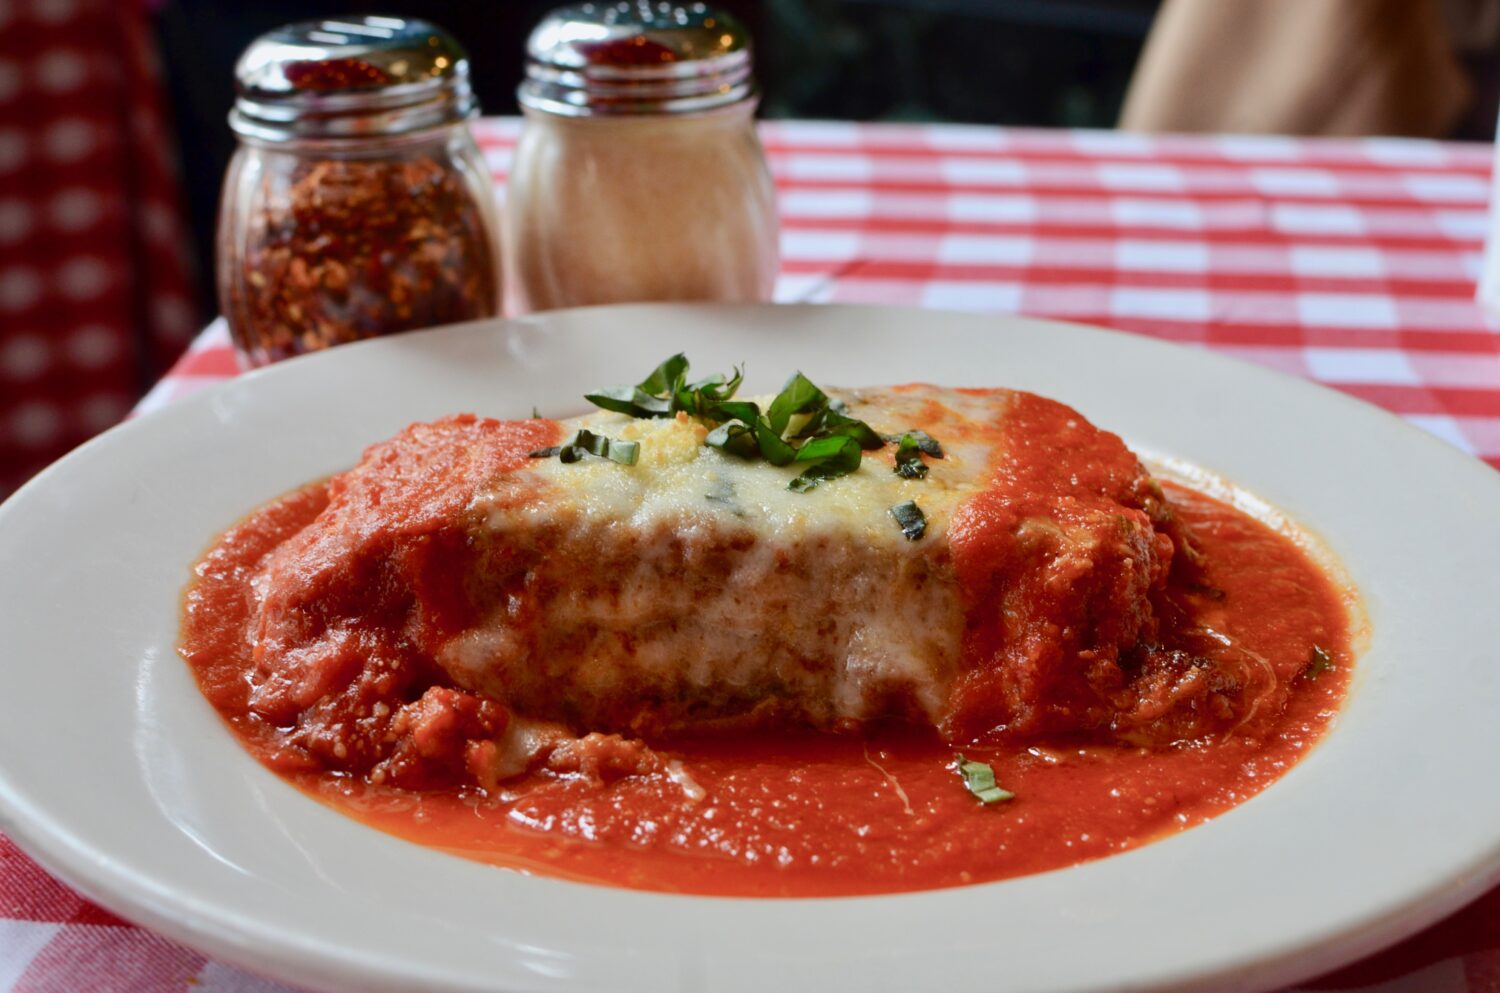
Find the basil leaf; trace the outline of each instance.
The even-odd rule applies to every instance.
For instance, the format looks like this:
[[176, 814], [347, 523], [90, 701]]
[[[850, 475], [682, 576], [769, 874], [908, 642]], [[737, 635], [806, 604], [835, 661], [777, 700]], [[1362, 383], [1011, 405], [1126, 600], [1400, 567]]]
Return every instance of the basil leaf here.
[[586, 453], [602, 457], [623, 465], [635, 465], [638, 459], [639, 443], [631, 441], [619, 440], [596, 434], [586, 429], [580, 429], [576, 434], [561, 445], [557, 451], [559, 459], [562, 463], [569, 464], [579, 461]]
[[624, 386], [616, 386], [585, 394], [584, 399], [598, 407], [615, 412], [636, 416], [637, 407], [636, 398], [640, 392], [636, 387]]
[[1313, 644], [1307, 666], [1304, 670], [1304, 675], [1310, 680], [1315, 679], [1323, 672], [1333, 668], [1332, 659], [1328, 652], [1319, 645]]
[[640, 383], [634, 386], [613, 386], [586, 394], [584, 398], [600, 408], [634, 417], [647, 418], [670, 416], [674, 411], [673, 395], [680, 385], [688, 367], [688, 361], [683, 353], [678, 353], [662, 363]]
[[957, 770], [969, 792], [987, 806], [1013, 799], [1015, 794], [998, 785], [993, 768], [987, 763], [968, 760], [960, 752], [957, 756]]
[[858, 469], [861, 461], [861, 450], [857, 441], [849, 436], [827, 436], [809, 441], [796, 451], [795, 461], [816, 463], [793, 480], [788, 488], [796, 492], [807, 492], [826, 480], [844, 476]]
[[686, 390], [696, 394], [700, 394], [707, 403], [714, 403], [729, 399], [736, 393], [743, 380], [743, 369], [735, 365], [733, 378], [726, 380], [723, 374], [717, 374], [691, 384], [685, 387]]
[[941, 459], [946, 457], [944, 451], [939, 443], [924, 431], [917, 430], [908, 432], [917, 442], [919, 447], [923, 453], [935, 458]]
[[825, 407], [813, 412], [793, 438], [804, 439], [818, 436], [823, 433], [827, 418], [831, 408]]
[[886, 442], [901, 443], [907, 438], [912, 438], [921, 452], [935, 458], [944, 458], [945, 454], [939, 443], [924, 431], [914, 429], [903, 433], [882, 436]]
[[675, 391], [679, 386], [689, 367], [689, 363], [684, 353], [678, 353], [663, 362], [644, 380], [640, 382], [636, 388], [650, 396], [656, 396]]
[[846, 405], [839, 399], [831, 398], [826, 405], [815, 410], [794, 437], [801, 439], [838, 435], [854, 437], [862, 449], [872, 450], [883, 447], [885, 440], [864, 422], [848, 415]]
[[925, 534], [926, 524], [925, 515], [914, 501], [906, 501], [891, 507], [889, 511], [901, 528], [903, 534], [908, 540], [915, 541], [920, 539]]
[[690, 391], [686, 386], [674, 391], [669, 401], [671, 414], [682, 411], [694, 417], [702, 417], [704, 403], [701, 395]]
[[760, 452], [754, 429], [743, 421], [735, 419], [726, 422], [708, 433], [704, 442], [710, 446], [744, 458], [753, 458]]
[[672, 401], [667, 398], [653, 396], [644, 391], [641, 387], [617, 386], [584, 395], [585, 400], [601, 408], [634, 417], [643, 418], [666, 417], [672, 413]]
[[860, 451], [857, 441], [846, 436], [826, 436], [808, 441], [796, 451], [795, 460], [800, 462], [830, 459], [838, 459], [848, 464], [851, 470], [859, 465]]
[[822, 430], [830, 412], [844, 413], [846, 408], [844, 402], [837, 398], [829, 398], [826, 405], [812, 412], [807, 420], [797, 434], [798, 439], [817, 436]]
[[715, 402], [708, 406], [702, 415], [705, 419], [722, 422], [733, 420], [739, 420], [748, 425], [754, 422], [760, 415], [760, 410], [757, 404], [747, 401], [724, 400]]
[[749, 429], [743, 422], [730, 421], [721, 424], [706, 435], [704, 443], [711, 447], [723, 448], [731, 438], [741, 435]]
[[752, 426], [762, 456], [773, 465], [783, 466], [792, 462], [796, 455], [796, 450], [782, 438], [780, 432], [773, 429], [766, 416], [762, 415], [756, 418]]
[[[714, 416], [717, 407], [728, 402], [738, 389], [743, 377], [742, 370], [735, 366], [735, 375], [727, 381], [721, 373], [681, 387], [674, 394], [674, 407], [696, 417], [711, 420], [725, 420], [730, 418]], [[753, 403], [738, 402], [735, 406], [752, 408], [756, 412], [748, 416], [737, 414], [732, 415], [748, 422], [759, 412]]]
[[552, 446], [533, 451], [528, 453], [528, 457], [536, 459], [553, 457], [558, 455], [560, 451], [560, 446]]
[[871, 450], [882, 448], [885, 443], [881, 436], [863, 421], [834, 410], [830, 407], [823, 416], [823, 427], [829, 434], [853, 437], [862, 449]]
[[910, 432], [902, 436], [895, 455], [894, 470], [897, 475], [907, 479], [922, 479], [928, 474], [928, 467], [923, 460], [920, 445]]
[[801, 373], [797, 371], [788, 381], [772, 403], [767, 414], [770, 426], [778, 436], [783, 435], [792, 416], [796, 414], [808, 413], [827, 405], [828, 397]]

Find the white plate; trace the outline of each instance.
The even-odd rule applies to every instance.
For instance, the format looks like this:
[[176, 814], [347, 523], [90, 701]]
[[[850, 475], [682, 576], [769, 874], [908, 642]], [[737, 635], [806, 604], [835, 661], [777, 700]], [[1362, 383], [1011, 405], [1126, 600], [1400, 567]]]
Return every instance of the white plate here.
[[[44, 473], [0, 509], [0, 826], [53, 871], [110, 909], [239, 966], [319, 989], [643, 993], [671, 991], [960, 991], [1249, 990], [1295, 980], [1354, 958], [1433, 921], [1500, 878], [1500, 797], [1492, 774], [1500, 746], [1500, 475], [1368, 405], [1260, 369], [1130, 336], [1035, 321], [896, 309], [639, 307], [463, 327], [345, 347], [241, 378], [108, 433]], [[208, 541], [260, 501], [354, 462], [361, 448], [412, 421], [466, 409], [502, 417], [579, 412], [585, 388], [633, 379], [678, 349], [705, 371], [748, 362], [748, 391], [772, 391], [794, 365], [821, 383], [856, 385], [910, 381], [1024, 387], [1067, 401], [1135, 445], [1219, 471], [1317, 530], [1360, 586], [1373, 630], [1345, 711], [1328, 739], [1275, 786], [1203, 827], [1098, 863], [995, 884], [887, 897], [797, 901], [709, 899], [632, 892], [523, 876], [446, 856], [366, 829], [301, 795], [246, 755], [202, 698], [175, 651], [179, 592]]]

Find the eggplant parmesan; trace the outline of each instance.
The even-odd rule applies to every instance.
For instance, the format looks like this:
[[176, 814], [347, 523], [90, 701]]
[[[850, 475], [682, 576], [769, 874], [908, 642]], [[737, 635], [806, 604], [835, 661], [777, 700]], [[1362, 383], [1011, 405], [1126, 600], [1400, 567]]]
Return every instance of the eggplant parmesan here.
[[1342, 629], [1325, 593], [1285, 605], [1295, 633], [1273, 650], [1240, 637], [1211, 563], [1182, 515], [1123, 442], [1059, 403], [1019, 391], [914, 385], [824, 392], [797, 374], [776, 397], [736, 399], [739, 374], [688, 383], [686, 360], [676, 355], [640, 384], [589, 395], [600, 411], [570, 420], [497, 421], [464, 414], [413, 426], [368, 450], [354, 469], [279, 501], [227, 534], [201, 564], [187, 595], [183, 651], [209, 697], [269, 764], [286, 772], [351, 777], [378, 788], [503, 794], [528, 777], [580, 778], [600, 789], [623, 779], [675, 782], [690, 797], [700, 788], [671, 741], [813, 735], [856, 741], [899, 727], [953, 753], [962, 783], [985, 804], [1013, 797], [977, 753], [1071, 745], [1166, 749], [1215, 740], [1263, 741], [1276, 733], [1296, 683], [1316, 660], [1342, 661]]

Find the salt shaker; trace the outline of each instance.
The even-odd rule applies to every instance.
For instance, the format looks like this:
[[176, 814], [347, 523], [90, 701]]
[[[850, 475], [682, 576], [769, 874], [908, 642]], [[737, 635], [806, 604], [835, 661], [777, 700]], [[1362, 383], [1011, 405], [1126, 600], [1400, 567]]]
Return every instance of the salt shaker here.
[[519, 313], [568, 306], [650, 300], [755, 301], [769, 299], [778, 267], [774, 189], [752, 118], [757, 102], [748, 33], [733, 18], [701, 3], [640, 2], [586, 3], [553, 11], [529, 36], [526, 75], [517, 95], [526, 119], [511, 168], [504, 218], [508, 308]]
[[465, 122], [478, 112], [468, 79], [468, 58], [452, 36], [421, 20], [365, 16], [286, 25], [252, 42], [236, 66], [237, 99], [229, 121], [240, 143], [226, 176], [220, 212], [216, 267], [220, 302], [242, 361], [252, 366], [352, 340], [499, 314], [500, 301], [497, 212], [487, 170]]

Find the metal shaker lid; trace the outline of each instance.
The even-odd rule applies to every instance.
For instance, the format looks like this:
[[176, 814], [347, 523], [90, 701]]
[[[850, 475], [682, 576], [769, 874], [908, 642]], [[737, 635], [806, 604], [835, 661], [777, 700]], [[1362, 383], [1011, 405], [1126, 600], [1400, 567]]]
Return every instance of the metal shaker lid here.
[[526, 77], [517, 94], [524, 108], [571, 117], [680, 114], [713, 110], [756, 98], [751, 65], [751, 45], [748, 33], [732, 16], [703, 4], [621, 0], [614, 2], [590, 2], [554, 10], [533, 31], [528, 40]]
[[451, 35], [426, 21], [383, 16], [355, 16], [289, 24], [263, 35], [253, 41], [236, 64], [236, 103], [230, 115], [230, 126], [239, 135], [271, 142], [305, 138], [357, 138], [404, 134], [466, 119], [478, 112], [470, 85], [468, 55]]

